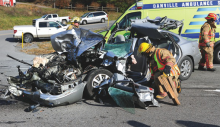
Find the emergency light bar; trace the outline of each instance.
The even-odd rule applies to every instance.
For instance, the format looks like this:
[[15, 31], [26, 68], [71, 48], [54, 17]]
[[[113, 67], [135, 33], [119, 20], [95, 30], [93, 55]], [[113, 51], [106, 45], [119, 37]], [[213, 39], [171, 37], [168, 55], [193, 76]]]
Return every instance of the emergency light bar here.
[[137, 8], [135, 9], [142, 9], [143, 5], [143, 2], [137, 2], [136, 4]]

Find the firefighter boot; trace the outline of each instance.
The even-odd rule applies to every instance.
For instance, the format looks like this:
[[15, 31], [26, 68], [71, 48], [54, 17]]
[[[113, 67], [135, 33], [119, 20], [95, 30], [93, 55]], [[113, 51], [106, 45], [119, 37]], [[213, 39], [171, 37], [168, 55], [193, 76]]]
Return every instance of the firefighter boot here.
[[207, 71], [214, 71], [212, 72], [216, 71], [216, 68], [208, 68]]
[[165, 92], [161, 93], [158, 93], [160, 94], [155, 97], [158, 99], [164, 99], [167, 95], [167, 93]]
[[158, 99], [164, 99], [167, 95], [167, 94], [163, 89], [161, 85], [159, 85], [159, 94], [155, 97]]
[[199, 65], [198, 70], [206, 71], [206, 70], [203, 66]]

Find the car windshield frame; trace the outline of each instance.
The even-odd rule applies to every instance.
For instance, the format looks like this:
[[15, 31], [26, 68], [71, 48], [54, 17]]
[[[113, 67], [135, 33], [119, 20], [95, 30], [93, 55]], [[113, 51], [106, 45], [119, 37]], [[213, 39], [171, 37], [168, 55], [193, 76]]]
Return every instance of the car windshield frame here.
[[40, 18], [46, 18], [47, 15], [44, 15]]
[[59, 21], [55, 21], [62, 26], [67, 26], [65, 24], [61, 24], [63, 23]]
[[83, 18], [84, 18], [90, 13], [86, 13], [81, 16]]

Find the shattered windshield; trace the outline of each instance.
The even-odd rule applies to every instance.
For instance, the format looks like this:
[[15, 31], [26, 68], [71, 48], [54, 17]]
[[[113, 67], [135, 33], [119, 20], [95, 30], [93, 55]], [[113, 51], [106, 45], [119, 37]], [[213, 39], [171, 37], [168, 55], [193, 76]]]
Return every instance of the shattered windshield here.
[[123, 57], [129, 53], [131, 52], [132, 40], [133, 39], [127, 39], [125, 42], [121, 43], [116, 43], [118, 42], [111, 44], [105, 44], [105, 46], [104, 50], [110, 52], [114, 53], [117, 57]]

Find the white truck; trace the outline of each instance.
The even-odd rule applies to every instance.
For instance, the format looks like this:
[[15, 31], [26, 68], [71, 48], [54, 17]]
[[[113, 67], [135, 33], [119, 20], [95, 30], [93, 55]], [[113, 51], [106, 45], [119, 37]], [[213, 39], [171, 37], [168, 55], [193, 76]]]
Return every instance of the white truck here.
[[15, 26], [13, 27], [14, 31], [14, 33], [13, 37], [15, 38], [22, 39], [22, 32], [23, 34], [23, 39], [25, 43], [30, 43], [32, 42], [34, 38], [45, 39], [50, 39], [51, 34], [52, 35], [66, 30], [68, 26], [66, 25], [64, 25], [58, 21], [48, 20], [40, 20], [36, 19], [38, 20], [33, 20], [33, 24], [31, 25], [27, 25]]
[[69, 16], [59, 17], [58, 14], [45, 14], [47, 15], [43, 15], [40, 19], [48, 20], [52, 20], [61, 22], [66, 25], [68, 21], [69, 23], [71, 19]]

